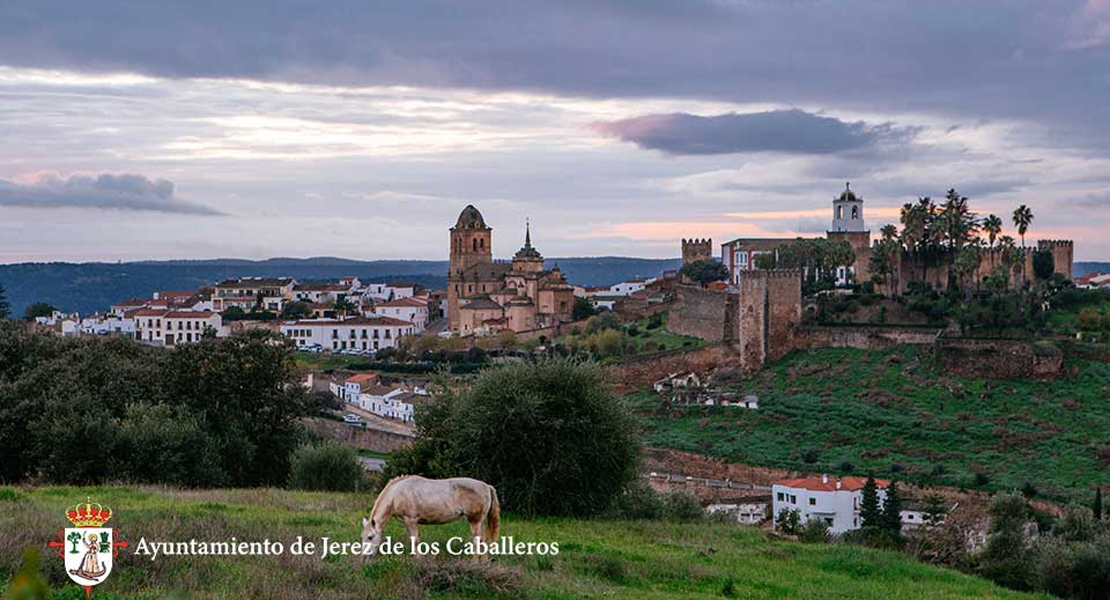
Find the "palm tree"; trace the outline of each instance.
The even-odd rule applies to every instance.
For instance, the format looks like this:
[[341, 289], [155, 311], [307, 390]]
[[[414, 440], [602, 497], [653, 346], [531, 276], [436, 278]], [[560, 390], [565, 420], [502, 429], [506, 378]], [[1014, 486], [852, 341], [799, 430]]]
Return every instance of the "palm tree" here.
[[920, 202], [917, 204], [907, 203], [903, 205], [900, 214], [900, 220], [902, 224], [902, 241], [909, 253], [921, 264], [922, 270], [921, 281], [926, 278], [923, 256], [924, 247], [926, 243], [927, 229], [926, 210]]
[[991, 264], [993, 269], [994, 263], [994, 247], [997, 240], [1001, 233], [1003, 224], [1001, 219], [996, 215], [990, 214], [982, 221], [982, 230], [988, 235], [988, 245], [991, 255]]
[[1032, 211], [1026, 205], [1022, 204], [1013, 212], [1013, 223], [1017, 229], [1022, 241], [1022, 248], [1025, 248], [1025, 235], [1034, 218]]
[[880, 228], [880, 233], [883, 240], [888, 242], [893, 241], [897, 238], [898, 233], [897, 228], [894, 224], [886, 224]]

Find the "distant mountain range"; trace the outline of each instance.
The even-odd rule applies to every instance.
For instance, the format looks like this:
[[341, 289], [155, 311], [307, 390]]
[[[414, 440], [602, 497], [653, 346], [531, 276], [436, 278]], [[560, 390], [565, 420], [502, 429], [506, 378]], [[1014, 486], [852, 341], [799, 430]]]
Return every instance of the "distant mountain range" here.
[[[112, 303], [129, 298], [149, 298], [154, 291], [191, 290], [229, 278], [253, 276], [289, 276], [307, 282], [334, 280], [344, 276], [356, 276], [366, 282], [410, 281], [432, 288], [445, 289], [448, 261], [394, 260], [362, 261], [331, 257], [309, 258], [274, 258], [258, 261], [234, 259], [148, 261], [117, 263], [24, 263], [0, 265], [0, 285], [5, 286], [13, 314], [20, 315], [29, 304], [40, 301], [49, 303], [67, 312], [77, 311], [83, 314], [106, 310]], [[574, 257], [547, 259], [548, 268], [557, 264], [571, 283], [586, 286], [610, 285], [634, 277], [649, 277], [680, 266], [681, 259], [651, 259], [620, 257]]]
[[1074, 276], [1077, 277], [1085, 275], [1092, 272], [1110, 273], [1110, 262], [1075, 262], [1073, 265]]

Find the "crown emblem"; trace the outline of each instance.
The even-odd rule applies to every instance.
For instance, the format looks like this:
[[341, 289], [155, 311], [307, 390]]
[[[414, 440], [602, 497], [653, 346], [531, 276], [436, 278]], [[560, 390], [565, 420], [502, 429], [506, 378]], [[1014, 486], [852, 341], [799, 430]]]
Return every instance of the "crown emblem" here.
[[112, 517], [112, 512], [109, 508], [97, 503], [88, 502], [80, 503], [67, 510], [67, 518], [75, 527], [101, 527]]

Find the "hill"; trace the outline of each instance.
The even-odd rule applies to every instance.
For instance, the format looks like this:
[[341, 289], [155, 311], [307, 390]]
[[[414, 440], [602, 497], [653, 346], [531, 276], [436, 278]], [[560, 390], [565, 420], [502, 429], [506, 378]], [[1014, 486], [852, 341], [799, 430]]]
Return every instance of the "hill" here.
[[748, 380], [727, 384], [743, 393], [759, 395], [758, 411], [722, 407], [674, 407], [665, 413], [659, 410], [660, 396], [650, 392], [633, 393], [632, 399], [647, 429], [646, 444], [718, 456], [739, 463], [812, 472], [869, 472], [925, 485], [945, 485], [994, 491], [1027, 487], [1048, 498], [1090, 502], [1093, 492], [1089, 485], [1105, 479], [1110, 443], [1105, 434], [1110, 420], [1110, 363], [1077, 360], [1075, 376], [1054, 381], [962, 379], [939, 371], [918, 347], [904, 346], [891, 350], [824, 349], [794, 352]]
[[[434, 288], [444, 289], [448, 261], [389, 260], [359, 261], [330, 257], [311, 258], [275, 258], [257, 261], [234, 259], [155, 261], [116, 263], [24, 263], [0, 265], [0, 284], [4, 285], [14, 314], [20, 315], [28, 304], [38, 301], [47, 302], [64, 310], [85, 313], [106, 310], [113, 302], [136, 297], [146, 298], [158, 290], [190, 290], [229, 278], [247, 276], [290, 276], [303, 281], [333, 280], [348, 275], [357, 276], [368, 282], [384, 282], [402, 279]], [[638, 276], [649, 277], [680, 265], [679, 259], [646, 259], [618, 257], [548, 258], [548, 267], [558, 265], [566, 274], [571, 283], [587, 286], [607, 285]]]
[[[915, 562], [902, 554], [841, 545], [810, 545], [770, 540], [763, 532], [731, 525], [531, 519], [504, 515], [501, 534], [520, 542], [553, 542], [559, 544], [559, 555], [501, 557], [486, 565], [441, 556], [427, 559], [381, 558], [371, 563], [353, 556], [290, 555], [287, 548], [299, 536], [318, 543], [322, 536], [341, 541], [357, 541], [360, 518], [373, 499], [370, 495], [294, 492], [270, 489], [209, 491], [116, 487], [108, 488], [0, 488], [0, 590], [6, 588], [23, 546], [41, 547], [65, 523], [64, 508], [89, 498], [113, 508], [112, 524], [131, 545], [120, 556], [109, 579], [95, 589], [94, 596], [103, 600], [165, 597], [170, 591], [203, 598], [347, 599], [380, 598], [495, 598], [573, 600], [604, 597], [619, 600], [686, 600], [730, 597], [810, 599], [844, 598], [936, 600], [1013, 599], [1048, 598], [1003, 590], [984, 580]], [[139, 542], [222, 541], [281, 541], [287, 550], [281, 556], [160, 556], [154, 560], [134, 553]], [[46, 555], [41, 568], [60, 598], [84, 598], [84, 592], [67, 579], [56, 556]], [[422, 540], [445, 544], [450, 536], [468, 536], [468, 529], [459, 524], [421, 527]], [[395, 521], [385, 533], [398, 540], [404, 531]]]
[[1110, 262], [1089, 262], [1074, 262], [1073, 268], [1074, 276], [1079, 277], [1092, 272], [1110, 272]]

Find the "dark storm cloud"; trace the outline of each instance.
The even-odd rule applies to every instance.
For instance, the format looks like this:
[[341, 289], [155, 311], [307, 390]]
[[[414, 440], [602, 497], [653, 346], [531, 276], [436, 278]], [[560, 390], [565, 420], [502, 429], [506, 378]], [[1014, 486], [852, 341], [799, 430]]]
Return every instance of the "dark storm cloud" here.
[[800, 154], [829, 154], [872, 146], [894, 132], [889, 126], [871, 127], [862, 122], [851, 123], [794, 109], [742, 114], [733, 113], [713, 116], [702, 116], [683, 113], [648, 115], [610, 122], [597, 123], [593, 126], [599, 132], [634, 143], [643, 148], [659, 150], [674, 155], [723, 154], [767, 151]]
[[175, 198], [173, 183], [165, 179], [151, 180], [141, 175], [131, 174], [102, 174], [95, 177], [84, 175], [75, 175], [65, 178], [54, 175], [46, 175], [27, 185], [0, 179], [0, 205], [36, 208], [83, 208], [157, 212], [202, 215], [220, 215], [220, 212], [205, 206]]
[[533, 90], [597, 97], [662, 96], [890, 110], [926, 110], [984, 118], [1013, 116], [1055, 121], [1060, 135], [1099, 138], [1086, 124], [1108, 122], [1105, 69], [1110, 57], [1110, 9], [1103, 0], [938, 0], [922, 3], [846, 0], [838, 3], [813, 0], [565, 0], [494, 0], [397, 2], [392, 0], [191, 1], [124, 1], [16, 0], [0, 3], [0, 62], [11, 65], [105, 71], [126, 70], [171, 77], [235, 77], [343, 84], [399, 84]]

